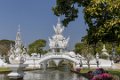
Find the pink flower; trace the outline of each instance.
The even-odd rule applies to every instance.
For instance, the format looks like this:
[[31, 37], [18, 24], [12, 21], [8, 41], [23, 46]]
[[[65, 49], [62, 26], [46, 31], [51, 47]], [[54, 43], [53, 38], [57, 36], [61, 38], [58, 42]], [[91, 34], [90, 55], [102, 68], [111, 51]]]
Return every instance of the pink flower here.
[[107, 73], [103, 73], [102, 76], [104, 78], [108, 78], [112, 77], [112, 75]]
[[93, 77], [92, 80], [107, 80], [112, 79], [112, 75], [107, 73], [102, 73], [104, 74], [100, 74]]

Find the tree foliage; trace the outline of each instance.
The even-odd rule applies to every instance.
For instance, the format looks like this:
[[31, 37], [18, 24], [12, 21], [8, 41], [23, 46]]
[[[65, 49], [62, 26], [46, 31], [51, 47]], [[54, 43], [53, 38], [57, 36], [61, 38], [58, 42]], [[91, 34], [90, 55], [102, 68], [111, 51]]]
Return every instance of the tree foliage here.
[[77, 53], [81, 54], [82, 52], [83, 47], [83, 43], [76, 43], [75, 46], [75, 50], [74, 48], [75, 53]]
[[85, 43], [87, 42], [83, 42], [81, 43], [76, 43], [75, 48], [75, 52], [80, 54], [85, 57], [85, 58], [87, 62], [85, 63], [89, 66], [87, 67], [90, 68], [90, 60], [94, 59], [93, 58], [93, 54], [92, 56], [93, 52], [93, 51], [92, 47], [87, 44]]
[[3, 39], [5, 40], [0, 40], [0, 55], [7, 55], [9, 50], [10, 50], [10, 45], [13, 44], [14, 46], [15, 42], [16, 41], [8, 40]]
[[[82, 41], [82, 42], [76, 43], [74, 47], [74, 50], [76, 53], [79, 53], [79, 54], [87, 54], [89, 52], [90, 53], [94, 55], [94, 50], [92, 46], [89, 45]], [[96, 45], [96, 52], [99, 53], [99, 55], [103, 55], [101, 54], [102, 53], [103, 45], [104, 45], [104, 43], [100, 42], [97, 43], [97, 45]], [[107, 49], [107, 51], [111, 55], [112, 54], [112, 44], [109, 43], [105, 43], [106, 49]], [[119, 46], [115, 46], [116, 55], [120, 55], [120, 45]], [[88, 52], [87, 50], [89, 50]], [[86, 47], [89, 46], [89, 47]], [[88, 48], [90, 48], [88, 49]]]
[[55, 5], [52, 9], [55, 15], [59, 16], [64, 15], [65, 19], [64, 17], [63, 23], [66, 27], [67, 25], [70, 21], [74, 21], [76, 17], [77, 18], [78, 17], [78, 13], [79, 13], [78, 7], [85, 6], [87, 6], [90, 2], [92, 0], [56, 0], [56, 7]]
[[93, 44], [96, 45], [96, 43], [100, 41], [105, 42], [115, 42], [119, 43], [120, 39], [120, 0], [56, 0], [56, 5], [57, 6], [53, 7], [54, 14], [58, 16], [64, 15], [64, 17], [63, 24], [66, 25], [70, 22], [75, 20], [78, 16], [79, 13], [78, 8], [82, 6], [83, 8], [85, 22], [87, 23], [89, 28], [88, 27], [88, 32], [87, 36], [88, 35], [87, 40], [89, 44]]
[[91, 4], [88, 5], [84, 10], [85, 16], [85, 20], [88, 24], [89, 25], [88, 36], [91, 36], [89, 37], [94, 39], [93, 42], [91, 40], [90, 43], [91, 43], [95, 42], [94, 41], [95, 39], [97, 43], [100, 39], [103, 42], [119, 42], [120, 30], [120, 14], [119, 16], [120, 12], [120, 0], [91, 0]]
[[44, 48], [46, 45], [46, 41], [42, 39], [40, 39], [33, 42], [34, 43], [29, 44], [29, 53], [31, 54], [32, 53], [36, 53], [43, 54], [47, 51], [44, 50]]

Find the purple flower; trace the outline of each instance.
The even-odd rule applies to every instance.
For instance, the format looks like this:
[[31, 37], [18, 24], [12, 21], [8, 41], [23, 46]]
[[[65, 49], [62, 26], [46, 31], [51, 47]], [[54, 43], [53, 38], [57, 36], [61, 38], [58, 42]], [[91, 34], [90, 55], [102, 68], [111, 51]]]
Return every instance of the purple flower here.
[[94, 71], [89, 71], [88, 73], [89, 75], [87, 76], [91, 76], [92, 74], [92, 76], [91, 80], [112, 80], [112, 78], [113, 78], [111, 74], [105, 72], [103, 68], [98, 68]]

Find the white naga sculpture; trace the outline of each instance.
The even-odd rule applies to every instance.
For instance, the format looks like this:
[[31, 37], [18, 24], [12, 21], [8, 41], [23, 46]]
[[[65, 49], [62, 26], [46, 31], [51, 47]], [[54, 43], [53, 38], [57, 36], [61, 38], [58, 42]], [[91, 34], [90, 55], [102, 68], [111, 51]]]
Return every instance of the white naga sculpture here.
[[67, 39], [62, 35], [62, 33], [64, 30], [64, 25], [63, 27], [60, 21], [60, 18], [58, 18], [58, 22], [56, 26], [57, 27], [53, 26], [54, 32], [55, 30], [55, 35], [51, 37], [53, 38], [49, 38], [49, 43], [50, 41], [49, 45], [51, 50], [56, 51], [56, 49], [59, 50], [57, 49], [64, 50], [66, 48], [69, 40], [69, 36]]

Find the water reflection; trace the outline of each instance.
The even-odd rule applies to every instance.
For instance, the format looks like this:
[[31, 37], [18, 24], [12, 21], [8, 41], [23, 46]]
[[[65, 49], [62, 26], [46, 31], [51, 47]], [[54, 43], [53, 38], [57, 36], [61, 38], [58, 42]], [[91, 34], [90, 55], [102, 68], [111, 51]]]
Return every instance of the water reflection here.
[[[29, 71], [24, 73], [26, 73], [23, 79], [24, 80], [88, 80], [84, 78], [85, 77], [79, 76], [76, 74], [72, 73], [68, 71], [67, 72], [58, 70], [49, 70], [45, 71], [41, 70], [38, 70], [34, 71]], [[8, 79], [7, 74], [0, 74], [0, 80], [9, 80], [11, 79]], [[20, 78], [19, 80], [21, 80]]]
[[0, 80], [6, 80], [5, 76], [7, 75], [5, 74], [0, 74]]
[[[24, 80], [34, 80], [32, 79], [37, 80], [81, 80], [79, 79], [83, 77], [77, 76], [78, 75], [70, 72], [66, 72], [57, 70], [48, 70], [44, 72], [42, 71], [38, 71], [26, 72], [28, 73], [24, 76]], [[85, 80], [84, 78], [83, 80]], [[28, 77], [29, 77], [29, 78], [28, 79]], [[87, 79], [86, 78], [86, 80], [87, 80]]]

